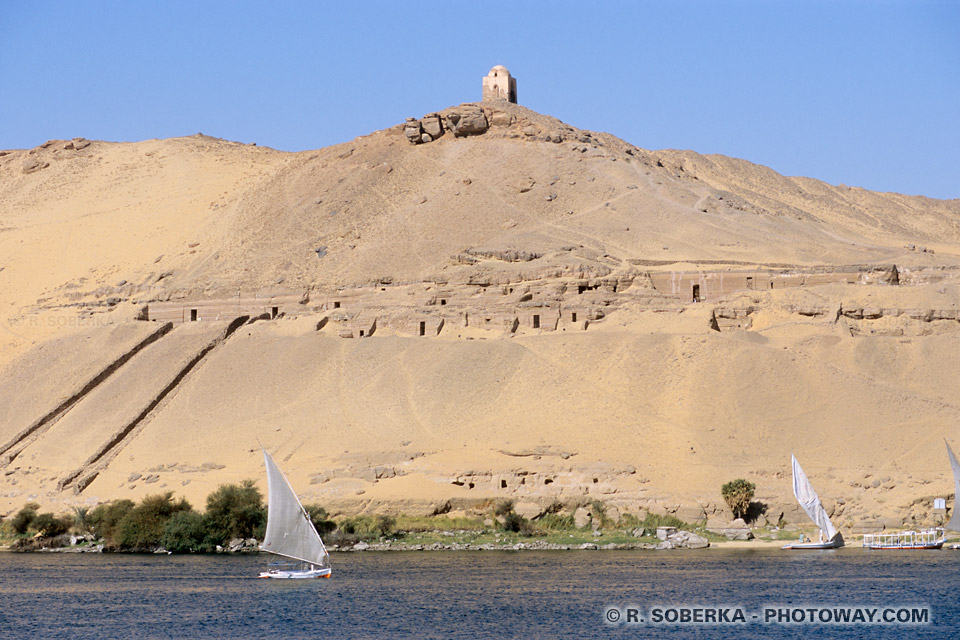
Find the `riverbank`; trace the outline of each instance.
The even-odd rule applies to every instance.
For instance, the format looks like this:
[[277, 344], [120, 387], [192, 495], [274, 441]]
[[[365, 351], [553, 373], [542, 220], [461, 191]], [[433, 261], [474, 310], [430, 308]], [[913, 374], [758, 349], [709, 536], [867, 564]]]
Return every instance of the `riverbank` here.
[[[568, 535], [566, 540], [558, 540], [557, 535], [546, 538], [509, 536], [493, 533], [488, 536], [477, 536], [468, 541], [461, 536], [440, 534], [431, 536], [420, 534], [407, 537], [326, 545], [331, 554], [366, 552], [482, 551], [576, 551], [587, 550], [610, 551], [659, 551], [681, 549], [779, 549], [786, 541], [755, 538], [751, 540], [719, 540], [715, 537], [711, 540], [692, 532], [680, 531], [664, 540], [649, 536], [628, 541], [622, 536], [582, 536]], [[63, 546], [41, 546], [16, 548], [15, 544], [0, 544], [0, 553], [129, 553], [107, 548], [101, 539]], [[260, 549], [256, 540], [233, 540], [227, 545], [208, 553], [231, 554], [258, 554]], [[159, 546], [151, 553], [162, 554], [171, 553]]]

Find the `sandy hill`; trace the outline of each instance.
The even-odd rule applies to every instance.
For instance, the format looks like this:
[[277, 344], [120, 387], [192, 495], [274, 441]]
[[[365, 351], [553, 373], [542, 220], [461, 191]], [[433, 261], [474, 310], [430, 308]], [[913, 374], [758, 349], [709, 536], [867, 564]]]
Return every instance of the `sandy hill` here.
[[197, 501], [222, 482], [262, 476], [256, 439], [270, 447], [305, 497], [345, 511], [391, 509], [428, 512], [511, 496], [532, 513], [557, 499], [569, 506], [598, 498], [621, 510], [664, 509], [689, 519], [725, 517], [717, 487], [737, 475], [754, 480], [771, 519], [799, 520], [790, 495], [789, 454], [794, 451], [844, 526], [864, 528], [926, 521], [933, 497], [953, 493], [942, 438], [955, 439], [958, 414], [956, 371], [960, 354], [960, 202], [873, 192], [781, 175], [741, 160], [682, 151], [646, 151], [606, 134], [584, 131], [517, 105], [497, 102], [459, 105], [330, 148], [290, 154], [201, 136], [123, 144], [73, 139], [0, 154], [0, 510], [17, 509], [27, 498], [58, 506], [173, 490]]

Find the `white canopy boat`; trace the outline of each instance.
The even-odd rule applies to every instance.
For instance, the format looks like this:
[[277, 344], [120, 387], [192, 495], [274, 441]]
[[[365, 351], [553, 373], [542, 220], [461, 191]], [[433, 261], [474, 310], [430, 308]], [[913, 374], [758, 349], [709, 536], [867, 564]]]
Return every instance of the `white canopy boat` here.
[[930, 529], [922, 531], [910, 531], [890, 533], [864, 534], [863, 539], [863, 547], [868, 549], [883, 550], [906, 550], [939, 549], [944, 545], [943, 529]]
[[268, 481], [268, 518], [265, 537], [260, 549], [264, 551], [292, 559], [301, 563], [300, 569], [276, 569], [260, 573], [259, 578], [296, 579], [330, 578], [332, 570], [327, 565], [329, 555], [309, 516], [306, 512], [289, 483], [266, 450], [263, 448]]
[[[868, 549], [885, 550], [908, 550], [941, 549], [944, 543], [944, 530], [940, 528], [934, 528], [921, 531], [911, 531], [871, 534], [865, 534], [863, 538], [863, 547]], [[945, 439], [946, 447], [953, 471], [956, 491], [960, 493], [960, 464]], [[956, 499], [953, 514], [946, 528], [960, 532], [960, 515], [957, 510]]]
[[793, 492], [800, 505], [813, 522], [819, 527], [819, 542], [805, 542], [803, 537], [797, 542], [783, 546], [782, 549], [797, 549], [802, 550], [839, 548], [844, 545], [843, 537], [836, 529], [830, 520], [819, 498], [795, 457], [791, 454], [793, 477]]

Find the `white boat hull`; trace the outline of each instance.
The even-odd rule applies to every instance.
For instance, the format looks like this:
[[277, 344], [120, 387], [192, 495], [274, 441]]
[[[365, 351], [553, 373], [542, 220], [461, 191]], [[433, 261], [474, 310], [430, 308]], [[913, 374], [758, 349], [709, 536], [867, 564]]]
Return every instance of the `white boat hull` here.
[[297, 570], [273, 570], [265, 572], [261, 572], [259, 575], [260, 578], [285, 579], [303, 579], [326, 578], [330, 578], [332, 572], [331, 568], [323, 568], [321, 569]]
[[862, 546], [867, 549], [880, 550], [912, 550], [941, 549], [945, 541], [942, 529], [932, 529], [923, 531], [911, 531], [892, 533], [864, 534]]
[[783, 546], [782, 549], [789, 550], [811, 550], [834, 549], [843, 546], [834, 541], [826, 541], [824, 542], [794, 543]]
[[901, 544], [880, 544], [864, 545], [864, 548], [875, 550], [908, 550], [941, 549], [943, 545], [943, 540], [929, 543]]

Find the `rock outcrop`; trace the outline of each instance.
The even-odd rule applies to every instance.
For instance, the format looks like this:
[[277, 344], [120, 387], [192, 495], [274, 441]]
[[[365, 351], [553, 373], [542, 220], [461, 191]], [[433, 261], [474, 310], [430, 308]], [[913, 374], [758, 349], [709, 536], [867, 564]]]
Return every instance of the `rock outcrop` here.
[[656, 549], [660, 550], [669, 549], [699, 549], [709, 547], [709, 540], [692, 532], [680, 530], [682, 531], [675, 531], [668, 536], [662, 539], [662, 541], [656, 545]]

